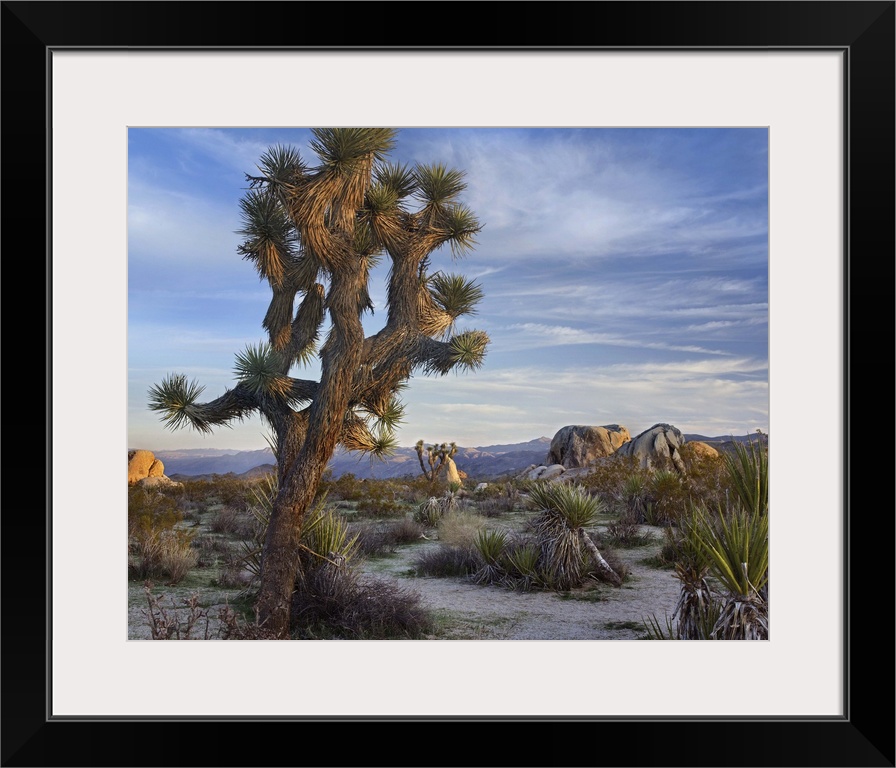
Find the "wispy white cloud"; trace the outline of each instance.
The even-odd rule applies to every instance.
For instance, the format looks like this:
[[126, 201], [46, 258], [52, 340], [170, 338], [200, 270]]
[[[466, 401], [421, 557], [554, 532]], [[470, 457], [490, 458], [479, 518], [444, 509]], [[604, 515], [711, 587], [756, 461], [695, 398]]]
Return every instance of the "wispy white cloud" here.
[[[474, 253], [455, 264], [441, 252], [432, 267], [465, 274], [481, 283], [485, 294], [476, 314], [460, 325], [485, 329], [493, 339], [484, 368], [471, 374], [413, 378], [406, 393], [408, 411], [401, 439], [453, 439], [466, 446], [550, 436], [565, 423], [622, 423], [635, 433], [663, 420], [703, 434], [744, 433], [753, 425], [768, 428], [767, 154], [760, 133], [677, 131], [418, 130], [399, 131], [395, 160], [441, 162], [467, 171], [466, 201], [485, 225]], [[264, 335], [260, 324], [270, 296], [251, 265], [238, 255], [239, 201], [245, 174], [273, 142], [293, 143], [308, 161], [307, 130], [202, 128], [165, 131], [155, 142], [135, 135], [129, 165], [129, 375], [137, 401], [162, 372], [182, 370], [208, 384], [209, 395], [232, 383], [233, 354]], [[377, 312], [363, 321], [368, 334], [383, 326], [386, 262], [370, 288]], [[129, 413], [130, 429], [150, 439], [160, 428], [139, 403]], [[221, 434], [224, 447], [243, 436], [242, 425]], [[163, 437], [195, 444], [196, 434]], [[245, 440], [262, 431], [253, 421]]]
[[509, 330], [523, 332], [517, 337], [510, 337], [510, 349], [549, 347], [584, 344], [598, 344], [611, 346], [699, 353], [711, 355], [730, 355], [727, 350], [709, 349], [694, 345], [680, 345], [661, 342], [653, 342], [631, 337], [622, 337], [563, 326], [557, 326], [538, 323], [521, 323], [508, 326]]

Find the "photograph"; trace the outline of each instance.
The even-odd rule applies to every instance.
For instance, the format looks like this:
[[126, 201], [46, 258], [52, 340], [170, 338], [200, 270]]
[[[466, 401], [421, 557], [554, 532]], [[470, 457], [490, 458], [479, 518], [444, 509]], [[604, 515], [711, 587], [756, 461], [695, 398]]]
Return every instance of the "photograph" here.
[[768, 640], [768, 374], [768, 128], [144, 128], [128, 129], [128, 635], [129, 639]]

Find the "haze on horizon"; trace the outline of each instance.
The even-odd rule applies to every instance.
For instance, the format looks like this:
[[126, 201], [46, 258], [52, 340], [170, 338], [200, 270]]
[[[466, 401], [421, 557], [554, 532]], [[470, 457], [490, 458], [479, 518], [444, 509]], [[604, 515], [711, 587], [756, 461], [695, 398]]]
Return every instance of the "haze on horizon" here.
[[[468, 186], [463, 198], [485, 226], [472, 253], [453, 264], [447, 248], [432, 266], [476, 278], [485, 293], [477, 313], [460, 324], [488, 331], [492, 341], [482, 370], [436, 378], [415, 374], [403, 395], [407, 414], [398, 434], [400, 444], [451, 441], [465, 447], [526, 442], [573, 424], [622, 424], [633, 436], [662, 421], [688, 433], [735, 436], [768, 429], [768, 131], [763, 128], [664, 129], [401, 128], [391, 161], [441, 163], [465, 171]], [[258, 417], [203, 435], [191, 430], [169, 431], [147, 405], [149, 387], [171, 373], [181, 373], [205, 386], [202, 401], [217, 397], [233, 384], [234, 355], [266, 337], [261, 324], [270, 297], [251, 263], [238, 256], [239, 201], [259, 157], [270, 146], [283, 143], [298, 148], [306, 162], [315, 163], [307, 129], [130, 128], [128, 140], [128, 447], [158, 451], [191, 448], [254, 450], [266, 447], [267, 427]], [[369, 334], [383, 322], [387, 258], [370, 285], [375, 312], [364, 320]], [[304, 378], [316, 378], [314, 367], [293, 372]]]

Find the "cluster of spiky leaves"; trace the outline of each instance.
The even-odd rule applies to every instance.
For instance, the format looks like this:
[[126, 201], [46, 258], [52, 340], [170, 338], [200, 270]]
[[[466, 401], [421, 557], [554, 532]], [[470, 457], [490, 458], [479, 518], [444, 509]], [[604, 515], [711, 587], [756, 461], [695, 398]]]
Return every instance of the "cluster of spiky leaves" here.
[[701, 505], [695, 505], [691, 511], [694, 538], [700, 545], [708, 559], [714, 575], [731, 594], [749, 595], [762, 589], [768, 579], [769, 553], [769, 520], [768, 515], [736, 507], [730, 510], [722, 510], [712, 513]]
[[541, 551], [542, 570], [549, 584], [555, 589], [566, 590], [580, 585], [583, 581], [586, 559], [584, 554], [580, 531], [593, 523], [596, 516], [603, 508], [603, 502], [578, 486], [570, 484], [536, 483], [529, 488], [529, 499], [539, 510], [532, 523]]
[[733, 453], [724, 454], [725, 465], [738, 503], [742, 508], [751, 512], [755, 515], [765, 514], [768, 509], [768, 448], [762, 445], [760, 440], [751, 440], [747, 446], [735, 442]]
[[482, 564], [478, 571], [473, 575], [473, 579], [476, 583], [491, 584], [502, 581], [505, 575], [505, 570], [502, 565], [503, 555], [508, 543], [508, 534], [505, 530], [485, 528], [479, 531], [474, 543], [482, 559]]

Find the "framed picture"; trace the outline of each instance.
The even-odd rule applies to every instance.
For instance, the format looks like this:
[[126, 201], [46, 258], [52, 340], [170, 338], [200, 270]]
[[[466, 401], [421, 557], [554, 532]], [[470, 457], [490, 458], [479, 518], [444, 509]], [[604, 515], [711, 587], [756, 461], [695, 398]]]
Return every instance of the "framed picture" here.
[[[282, 722], [382, 729], [414, 722], [449, 763], [675, 765], [893, 765], [893, 695], [864, 700], [854, 692], [862, 681], [886, 688], [857, 617], [873, 616], [867, 581], [892, 578], [892, 518], [867, 531], [865, 516], [854, 517], [856, 480], [876, 458], [850, 459], [854, 425], [875, 423], [870, 405], [892, 400], [876, 391], [880, 376], [863, 376], [860, 399], [852, 396], [853, 339], [893, 301], [894, 4], [890, 2], [521, 3], [511, 9], [526, 45], [458, 46], [455, 27], [434, 28], [430, 46], [402, 46], [399, 19], [408, 5], [342, 6], [369, 35], [370, 45], [328, 44], [334, 4], [227, 3], [215, 5], [215, 24], [192, 20], [183, 3], [4, 2], [6, 135], [7, 231], [46, 214], [47, 360], [46, 562], [22, 554], [22, 538], [34, 541], [34, 519], [7, 521], [6, 554], [17, 578], [6, 578], [6, 689], [4, 765], [116, 765], [156, 763], [153, 754], [125, 755], [105, 733], [116, 723], [136, 743], [166, 754], [156, 726], [176, 735], [179, 759], [190, 765], [258, 764], [258, 728]], [[127, 358], [127, 130], [129, 126], [309, 126], [358, 124], [407, 126], [764, 127], [769, 135], [769, 283], [770, 495], [775, 602], [772, 639], [763, 643], [367, 643], [129, 643], [124, 635], [120, 546], [124, 500], [119, 479], [127, 405], [123, 376]], [[338, 740], [337, 756], [321, 752], [298, 763], [424, 765], [418, 753], [376, 755], [377, 739]], [[437, 729], [464, 723], [496, 728], [475, 751]], [[13, 591], [22, 578], [46, 585], [46, 602]], [[297, 45], [291, 13], [320, 39]], [[449, 7], [464, 26], [474, 5]], [[507, 13], [508, 6], [479, 4], [475, 13]]]

